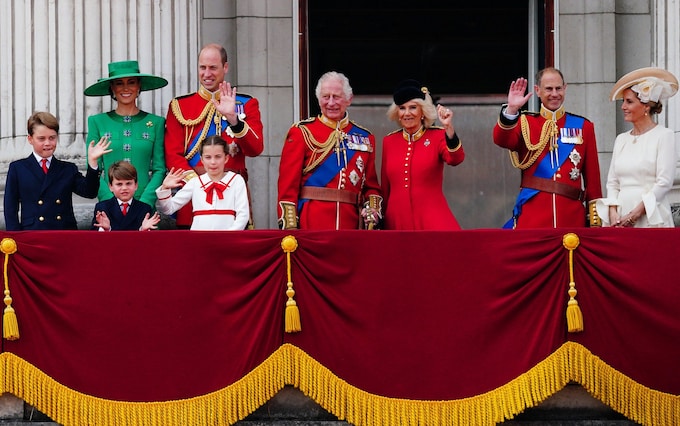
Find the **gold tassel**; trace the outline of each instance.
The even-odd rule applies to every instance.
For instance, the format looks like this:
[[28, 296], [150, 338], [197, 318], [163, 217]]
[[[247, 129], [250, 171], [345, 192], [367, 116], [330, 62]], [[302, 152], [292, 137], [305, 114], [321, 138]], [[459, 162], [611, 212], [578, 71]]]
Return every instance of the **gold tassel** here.
[[573, 252], [578, 246], [580, 241], [577, 235], [573, 233], [568, 233], [563, 236], [563, 244], [565, 248], [569, 250], [569, 266], [570, 278], [568, 294], [570, 297], [567, 308], [566, 313], [568, 329], [570, 333], [582, 332], [584, 328], [583, 323], [583, 317], [580, 308], [576, 299], [577, 291], [575, 287], [574, 274]]
[[282, 249], [286, 252], [287, 266], [287, 287], [286, 294], [288, 298], [285, 311], [285, 333], [293, 333], [301, 331], [300, 315], [298, 306], [294, 299], [295, 293], [293, 286], [291, 268], [291, 262], [290, 258], [291, 252], [295, 251], [298, 246], [297, 240], [291, 235], [284, 237], [281, 243]]
[[20, 336], [19, 332], [17, 316], [15, 311], [11, 305], [12, 301], [10, 294], [8, 278], [8, 268], [9, 256], [17, 251], [17, 246], [15, 240], [8, 238], [4, 238], [0, 243], [0, 249], [5, 255], [4, 266], [3, 270], [4, 274], [4, 302], [6, 306], [3, 313], [3, 337], [8, 340], [18, 340]]

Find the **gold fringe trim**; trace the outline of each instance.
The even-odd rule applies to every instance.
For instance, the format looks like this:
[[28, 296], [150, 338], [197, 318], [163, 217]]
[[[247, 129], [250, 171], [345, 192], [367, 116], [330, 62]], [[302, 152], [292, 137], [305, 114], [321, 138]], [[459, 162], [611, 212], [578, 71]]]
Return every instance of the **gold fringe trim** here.
[[563, 236], [563, 245], [569, 252], [569, 270], [570, 278], [568, 294], [570, 298], [567, 305], [566, 316], [567, 318], [568, 332], [573, 333], [582, 332], [584, 328], [582, 313], [576, 299], [577, 291], [575, 287], [574, 272], [574, 264], [573, 257], [574, 251], [578, 246], [580, 242], [579, 237], [574, 233], [568, 233]]
[[297, 240], [291, 234], [282, 239], [281, 246], [286, 255], [287, 267], [287, 287], [286, 294], [288, 298], [286, 303], [284, 327], [285, 333], [293, 333], [301, 331], [301, 326], [299, 309], [295, 300], [294, 301], [295, 292], [293, 288], [291, 261], [291, 253], [297, 249], [298, 245]]
[[204, 425], [224, 426], [231, 425], [244, 418], [263, 405], [284, 387], [281, 356], [276, 352], [256, 368], [234, 384], [212, 393], [187, 399], [158, 402], [130, 402], [109, 400], [86, 395], [60, 384], [31, 364], [11, 353], [0, 353], [0, 363], [3, 373], [1, 391], [11, 393], [32, 405], [58, 423], [65, 426], [82, 426], [86, 425], [107, 426], [137, 426]]
[[583, 346], [573, 342], [566, 342], [559, 349], [525, 373], [504, 385], [486, 393], [467, 398], [445, 401], [431, 401], [390, 398], [368, 393], [350, 385], [298, 348], [289, 344], [283, 345], [278, 351], [286, 351], [286, 362], [290, 367], [285, 382], [296, 387], [327, 410], [339, 418], [357, 426], [366, 426], [379, 424], [420, 425], [493, 425], [516, 416], [528, 408], [534, 407], [572, 382], [578, 382], [594, 397], [627, 417], [643, 425], [655, 426], [674, 424], [680, 416], [680, 396], [653, 390], [638, 383], [609, 366]]
[[578, 382], [593, 396], [633, 421], [650, 426], [675, 424], [680, 415], [680, 397], [645, 387], [617, 371], [577, 342], [566, 342], [557, 350], [528, 371], [502, 386], [486, 393], [463, 399], [444, 401], [414, 400], [384, 397], [363, 391], [347, 383], [302, 350], [290, 344], [283, 344], [266, 360], [236, 383], [215, 392], [189, 399], [160, 402], [128, 402], [108, 400], [85, 395], [61, 385], [32, 365], [12, 353], [0, 353], [0, 366], [3, 372], [1, 391], [16, 395], [64, 426], [96, 425], [100, 426], [201, 424], [228, 425], [243, 419], [265, 403], [286, 385], [294, 386], [340, 419], [357, 426], [382, 424], [417, 425], [458, 425], [462, 424], [491, 425], [512, 418], [526, 409], [537, 405], [566, 386], [570, 382]]
[[3, 238], [0, 242], [0, 251], [5, 254], [3, 271], [4, 281], [4, 302], [6, 306], [3, 313], [3, 337], [8, 340], [18, 340], [20, 336], [17, 317], [15, 311], [11, 305], [13, 300], [10, 294], [8, 275], [8, 270], [9, 256], [17, 251], [17, 245], [14, 239], [10, 238]]

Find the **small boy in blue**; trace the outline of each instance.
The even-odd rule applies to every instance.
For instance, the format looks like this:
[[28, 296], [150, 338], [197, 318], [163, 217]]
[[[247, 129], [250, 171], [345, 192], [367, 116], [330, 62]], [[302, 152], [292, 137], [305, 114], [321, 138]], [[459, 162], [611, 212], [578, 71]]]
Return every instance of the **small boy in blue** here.
[[97, 229], [101, 231], [124, 230], [134, 230], [144, 231], [156, 229], [161, 217], [157, 212], [152, 214], [152, 207], [146, 203], [133, 198], [138, 186], [138, 176], [136, 168], [129, 161], [116, 161], [109, 167], [108, 174], [109, 187], [114, 196], [111, 198], [97, 203], [95, 207], [92, 229]]

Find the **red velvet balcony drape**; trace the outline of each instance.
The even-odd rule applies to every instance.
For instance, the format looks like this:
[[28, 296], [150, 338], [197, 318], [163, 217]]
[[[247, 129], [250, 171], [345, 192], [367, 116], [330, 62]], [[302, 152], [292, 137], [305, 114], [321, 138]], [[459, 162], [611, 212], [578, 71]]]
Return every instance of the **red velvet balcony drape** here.
[[[288, 343], [298, 348], [348, 385], [372, 395], [418, 401], [447, 401], [478, 396], [502, 387], [544, 361], [567, 342], [580, 344], [624, 377], [648, 389], [677, 397], [672, 409], [680, 415], [680, 330], [678, 258], [679, 230], [575, 229], [581, 243], [574, 252], [574, 275], [585, 331], [568, 334], [565, 314], [570, 280], [568, 252], [563, 246], [563, 235], [570, 230], [482, 230], [451, 232], [393, 232], [389, 231], [293, 232], [300, 246], [291, 255], [291, 274], [303, 331], [284, 334], [287, 270], [280, 239], [289, 234], [274, 230], [234, 232], [161, 231], [153, 232], [32, 232], [0, 233], [0, 237], [15, 239], [18, 251], [8, 257], [8, 283], [21, 334], [19, 341], [3, 341], [3, 352], [17, 356], [70, 390], [110, 401], [171, 401], [206, 395], [234, 385]], [[262, 376], [272, 376], [272, 390], [302, 370], [287, 357], [281, 370], [266, 370]], [[590, 382], [606, 380], [584, 366], [570, 366]], [[50, 407], [37, 407], [50, 414]]]

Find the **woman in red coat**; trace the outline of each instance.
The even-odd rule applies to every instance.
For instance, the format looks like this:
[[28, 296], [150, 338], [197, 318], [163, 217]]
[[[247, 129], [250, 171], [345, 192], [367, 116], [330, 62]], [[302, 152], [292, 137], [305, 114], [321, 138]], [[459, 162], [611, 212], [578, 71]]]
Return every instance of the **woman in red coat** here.
[[[442, 190], [444, 163], [453, 166], [460, 164], [464, 159], [464, 151], [452, 123], [453, 111], [440, 105], [434, 106], [428, 90], [415, 80], [405, 80], [398, 85], [393, 95], [394, 102], [390, 107], [387, 114], [390, 119], [399, 123], [402, 128], [387, 135], [383, 140], [381, 180], [384, 203], [384, 228], [390, 230], [459, 230], [460, 226], [451, 211]], [[444, 127], [432, 126], [438, 116]]]

